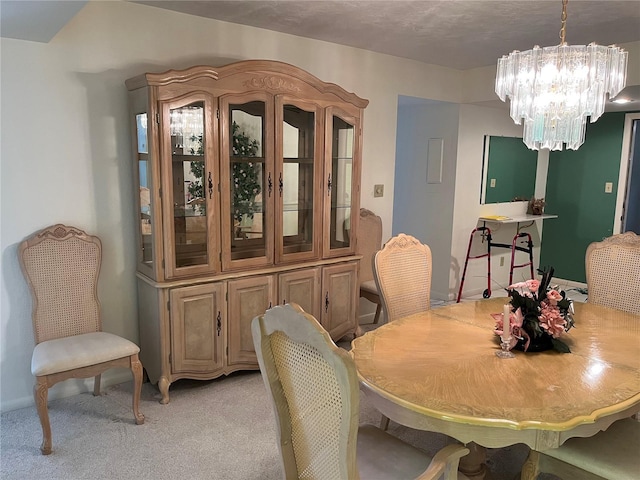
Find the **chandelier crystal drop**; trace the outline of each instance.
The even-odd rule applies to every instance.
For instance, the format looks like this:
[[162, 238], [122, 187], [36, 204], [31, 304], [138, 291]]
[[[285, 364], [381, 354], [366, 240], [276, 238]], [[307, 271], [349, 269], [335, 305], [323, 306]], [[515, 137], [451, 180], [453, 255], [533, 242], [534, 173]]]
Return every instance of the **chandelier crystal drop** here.
[[563, 0], [562, 28], [560, 32], [561, 45], [541, 48], [537, 45], [531, 50], [521, 52], [515, 51], [498, 59], [495, 91], [502, 101], [510, 98], [510, 116], [518, 126], [524, 120], [523, 142], [532, 150], [543, 148], [551, 150], [562, 150], [565, 143], [567, 149], [577, 150], [584, 141], [587, 116], [593, 124], [604, 112], [606, 97], [613, 98], [624, 88], [626, 82], [627, 52], [615, 46], [583, 45], [567, 45], [565, 41], [566, 11], [567, 0]]

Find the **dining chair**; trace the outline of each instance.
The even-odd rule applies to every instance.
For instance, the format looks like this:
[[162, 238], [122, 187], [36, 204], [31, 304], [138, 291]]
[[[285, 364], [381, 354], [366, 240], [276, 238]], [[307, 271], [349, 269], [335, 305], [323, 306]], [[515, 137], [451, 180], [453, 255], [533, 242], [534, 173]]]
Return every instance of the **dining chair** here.
[[[579, 478], [583, 480], [608, 479], [623, 480], [640, 479], [640, 457], [638, 448], [640, 444], [640, 424], [634, 417], [617, 421], [606, 430], [591, 437], [570, 439], [558, 448], [539, 452], [531, 451], [523, 470], [523, 478], [536, 478], [539, 472], [554, 474], [564, 478]], [[593, 242], [588, 246], [585, 257], [588, 302], [640, 315], [640, 303], [636, 300], [640, 295], [640, 237], [631, 231], [609, 237], [600, 242]]]
[[101, 263], [101, 240], [75, 227], [57, 224], [34, 233], [19, 245], [19, 261], [32, 295], [32, 316], [35, 344], [32, 356], [31, 370], [36, 379], [34, 390], [34, 398], [43, 433], [41, 452], [46, 455], [52, 452], [51, 430], [47, 405], [48, 389], [58, 382], [72, 378], [85, 378], [94, 377], [94, 395], [100, 395], [100, 379], [103, 372], [113, 367], [124, 367], [132, 370], [134, 382], [133, 397], [133, 413], [137, 424], [144, 424], [144, 415], [138, 411], [142, 384], [142, 366], [138, 356], [139, 348], [135, 343], [113, 334], [102, 331], [102, 327], [97, 287]]
[[374, 279], [373, 268], [373, 260], [375, 253], [381, 249], [382, 241], [382, 222], [381, 218], [371, 211], [367, 209], [361, 208], [360, 213], [356, 247], [356, 253], [362, 256], [360, 263], [359, 292], [359, 296], [377, 305], [373, 322], [376, 325], [379, 320], [382, 307], [382, 302]]
[[631, 231], [621, 234], [616, 234], [607, 238], [600, 242], [591, 243], [588, 247], [586, 253], [586, 274], [588, 297], [588, 302], [640, 315], [640, 280], [640, 236]]
[[262, 376], [275, 411], [278, 443], [286, 479], [334, 480], [339, 479], [388, 480], [406, 478], [433, 479], [442, 478], [446, 480], [465, 479], [457, 470], [460, 458], [470, 452], [462, 445], [447, 445], [431, 458], [426, 453], [371, 425], [359, 427], [359, 391], [356, 367], [349, 353], [335, 345], [328, 334], [313, 316], [306, 313], [294, 303], [275, 307], [252, 320], [252, 334]]
[[639, 453], [640, 437], [640, 423], [631, 417], [614, 422], [607, 430], [598, 433], [592, 437], [580, 438], [571, 438], [559, 447], [541, 452], [531, 451], [523, 466], [522, 479], [536, 479], [540, 473], [552, 474], [564, 479], [597, 480], [609, 479], [614, 480], [637, 480], [640, 476], [640, 457]]
[[381, 250], [376, 253], [374, 259], [374, 278], [382, 299], [384, 309], [388, 322], [417, 313], [426, 311], [430, 309], [430, 294], [432, 271], [432, 256], [430, 248], [412, 236], [401, 233], [388, 241]]

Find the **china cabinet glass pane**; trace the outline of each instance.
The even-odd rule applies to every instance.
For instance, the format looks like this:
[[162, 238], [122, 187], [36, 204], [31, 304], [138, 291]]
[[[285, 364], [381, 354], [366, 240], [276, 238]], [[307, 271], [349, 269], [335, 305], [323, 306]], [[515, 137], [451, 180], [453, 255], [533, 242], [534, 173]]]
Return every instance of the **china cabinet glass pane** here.
[[313, 208], [315, 121], [315, 112], [307, 112], [293, 105], [284, 105], [283, 138], [283, 164], [282, 178], [278, 180], [283, 204], [283, 234], [284, 253], [303, 252], [311, 250], [313, 245]]
[[204, 104], [200, 101], [178, 108], [170, 110], [170, 124], [172, 159], [173, 200], [174, 205], [175, 265], [179, 267], [208, 264], [207, 247], [206, 191], [213, 188], [213, 183], [205, 179], [204, 156], [205, 137], [204, 132]]
[[264, 192], [264, 185], [273, 190], [273, 178], [266, 178], [264, 147], [265, 137], [265, 102], [253, 101], [243, 104], [229, 105], [230, 149], [229, 155], [231, 178], [230, 200], [231, 210], [231, 256], [232, 260], [266, 256], [266, 200], [269, 192]]
[[139, 172], [140, 217], [142, 262], [150, 266], [153, 258], [151, 220], [151, 205], [149, 185], [149, 166], [147, 136], [147, 114], [143, 113], [136, 115], [137, 145], [138, 168]]
[[331, 200], [331, 210], [330, 249], [349, 247], [350, 243], [349, 233], [350, 228], [352, 197], [352, 177], [354, 146], [354, 126], [334, 115], [333, 120], [332, 143]]

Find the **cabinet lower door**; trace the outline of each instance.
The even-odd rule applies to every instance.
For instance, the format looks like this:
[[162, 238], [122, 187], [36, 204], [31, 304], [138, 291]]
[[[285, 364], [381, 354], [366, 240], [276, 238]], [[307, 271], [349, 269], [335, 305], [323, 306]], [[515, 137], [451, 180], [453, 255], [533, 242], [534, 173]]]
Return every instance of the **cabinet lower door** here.
[[322, 273], [322, 310], [321, 323], [333, 339], [337, 340], [350, 332], [355, 332], [358, 294], [356, 296], [357, 280], [357, 262], [324, 266]]
[[212, 373], [224, 366], [224, 330], [226, 312], [225, 305], [225, 290], [223, 282], [203, 285], [173, 289], [170, 294], [171, 340], [171, 367], [173, 373], [189, 372]]
[[276, 297], [275, 290], [276, 285], [274, 276], [270, 275], [252, 277], [228, 281], [228, 288], [229, 295], [228, 310], [228, 365], [237, 365], [258, 366], [251, 330], [251, 323], [254, 317], [264, 314], [266, 310], [272, 306]]
[[280, 274], [279, 279], [278, 291], [279, 295], [278, 299], [281, 304], [290, 303], [295, 303], [302, 307], [304, 311], [312, 315], [319, 320], [321, 312], [320, 302], [321, 296], [321, 272], [318, 266], [313, 268], [298, 270]]

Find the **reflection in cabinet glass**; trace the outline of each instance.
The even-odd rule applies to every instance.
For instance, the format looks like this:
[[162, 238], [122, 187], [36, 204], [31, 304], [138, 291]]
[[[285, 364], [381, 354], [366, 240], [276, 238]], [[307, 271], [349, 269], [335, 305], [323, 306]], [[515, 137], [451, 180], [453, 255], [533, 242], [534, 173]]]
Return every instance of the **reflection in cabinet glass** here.
[[282, 199], [282, 232], [284, 247], [284, 253], [307, 252], [312, 250], [314, 232], [313, 228], [314, 218], [313, 214], [315, 149], [315, 111], [307, 112], [294, 105], [284, 104], [283, 109], [282, 141], [283, 145], [283, 163], [279, 181], [280, 195]]
[[265, 240], [266, 203], [263, 186], [271, 179], [265, 180], [264, 128], [265, 106], [264, 102], [255, 101], [240, 105], [229, 105], [230, 133], [232, 140], [230, 144], [229, 158], [231, 165], [231, 223], [234, 227], [231, 232], [231, 256], [232, 260], [265, 256], [266, 245]]
[[140, 232], [142, 257], [141, 261], [148, 266], [152, 263], [153, 253], [153, 248], [151, 224], [151, 203], [149, 185], [149, 166], [148, 155], [147, 132], [147, 114], [143, 113], [136, 115], [136, 138], [137, 150], [140, 205]]
[[351, 215], [352, 191], [352, 175], [354, 144], [354, 126], [337, 116], [333, 116], [332, 170], [331, 191], [331, 225], [330, 248], [341, 248], [350, 246]]
[[170, 109], [170, 122], [174, 211], [175, 259], [176, 267], [183, 267], [208, 263], [207, 250], [206, 203], [204, 191], [204, 106], [202, 102], [196, 102], [187, 106]]

